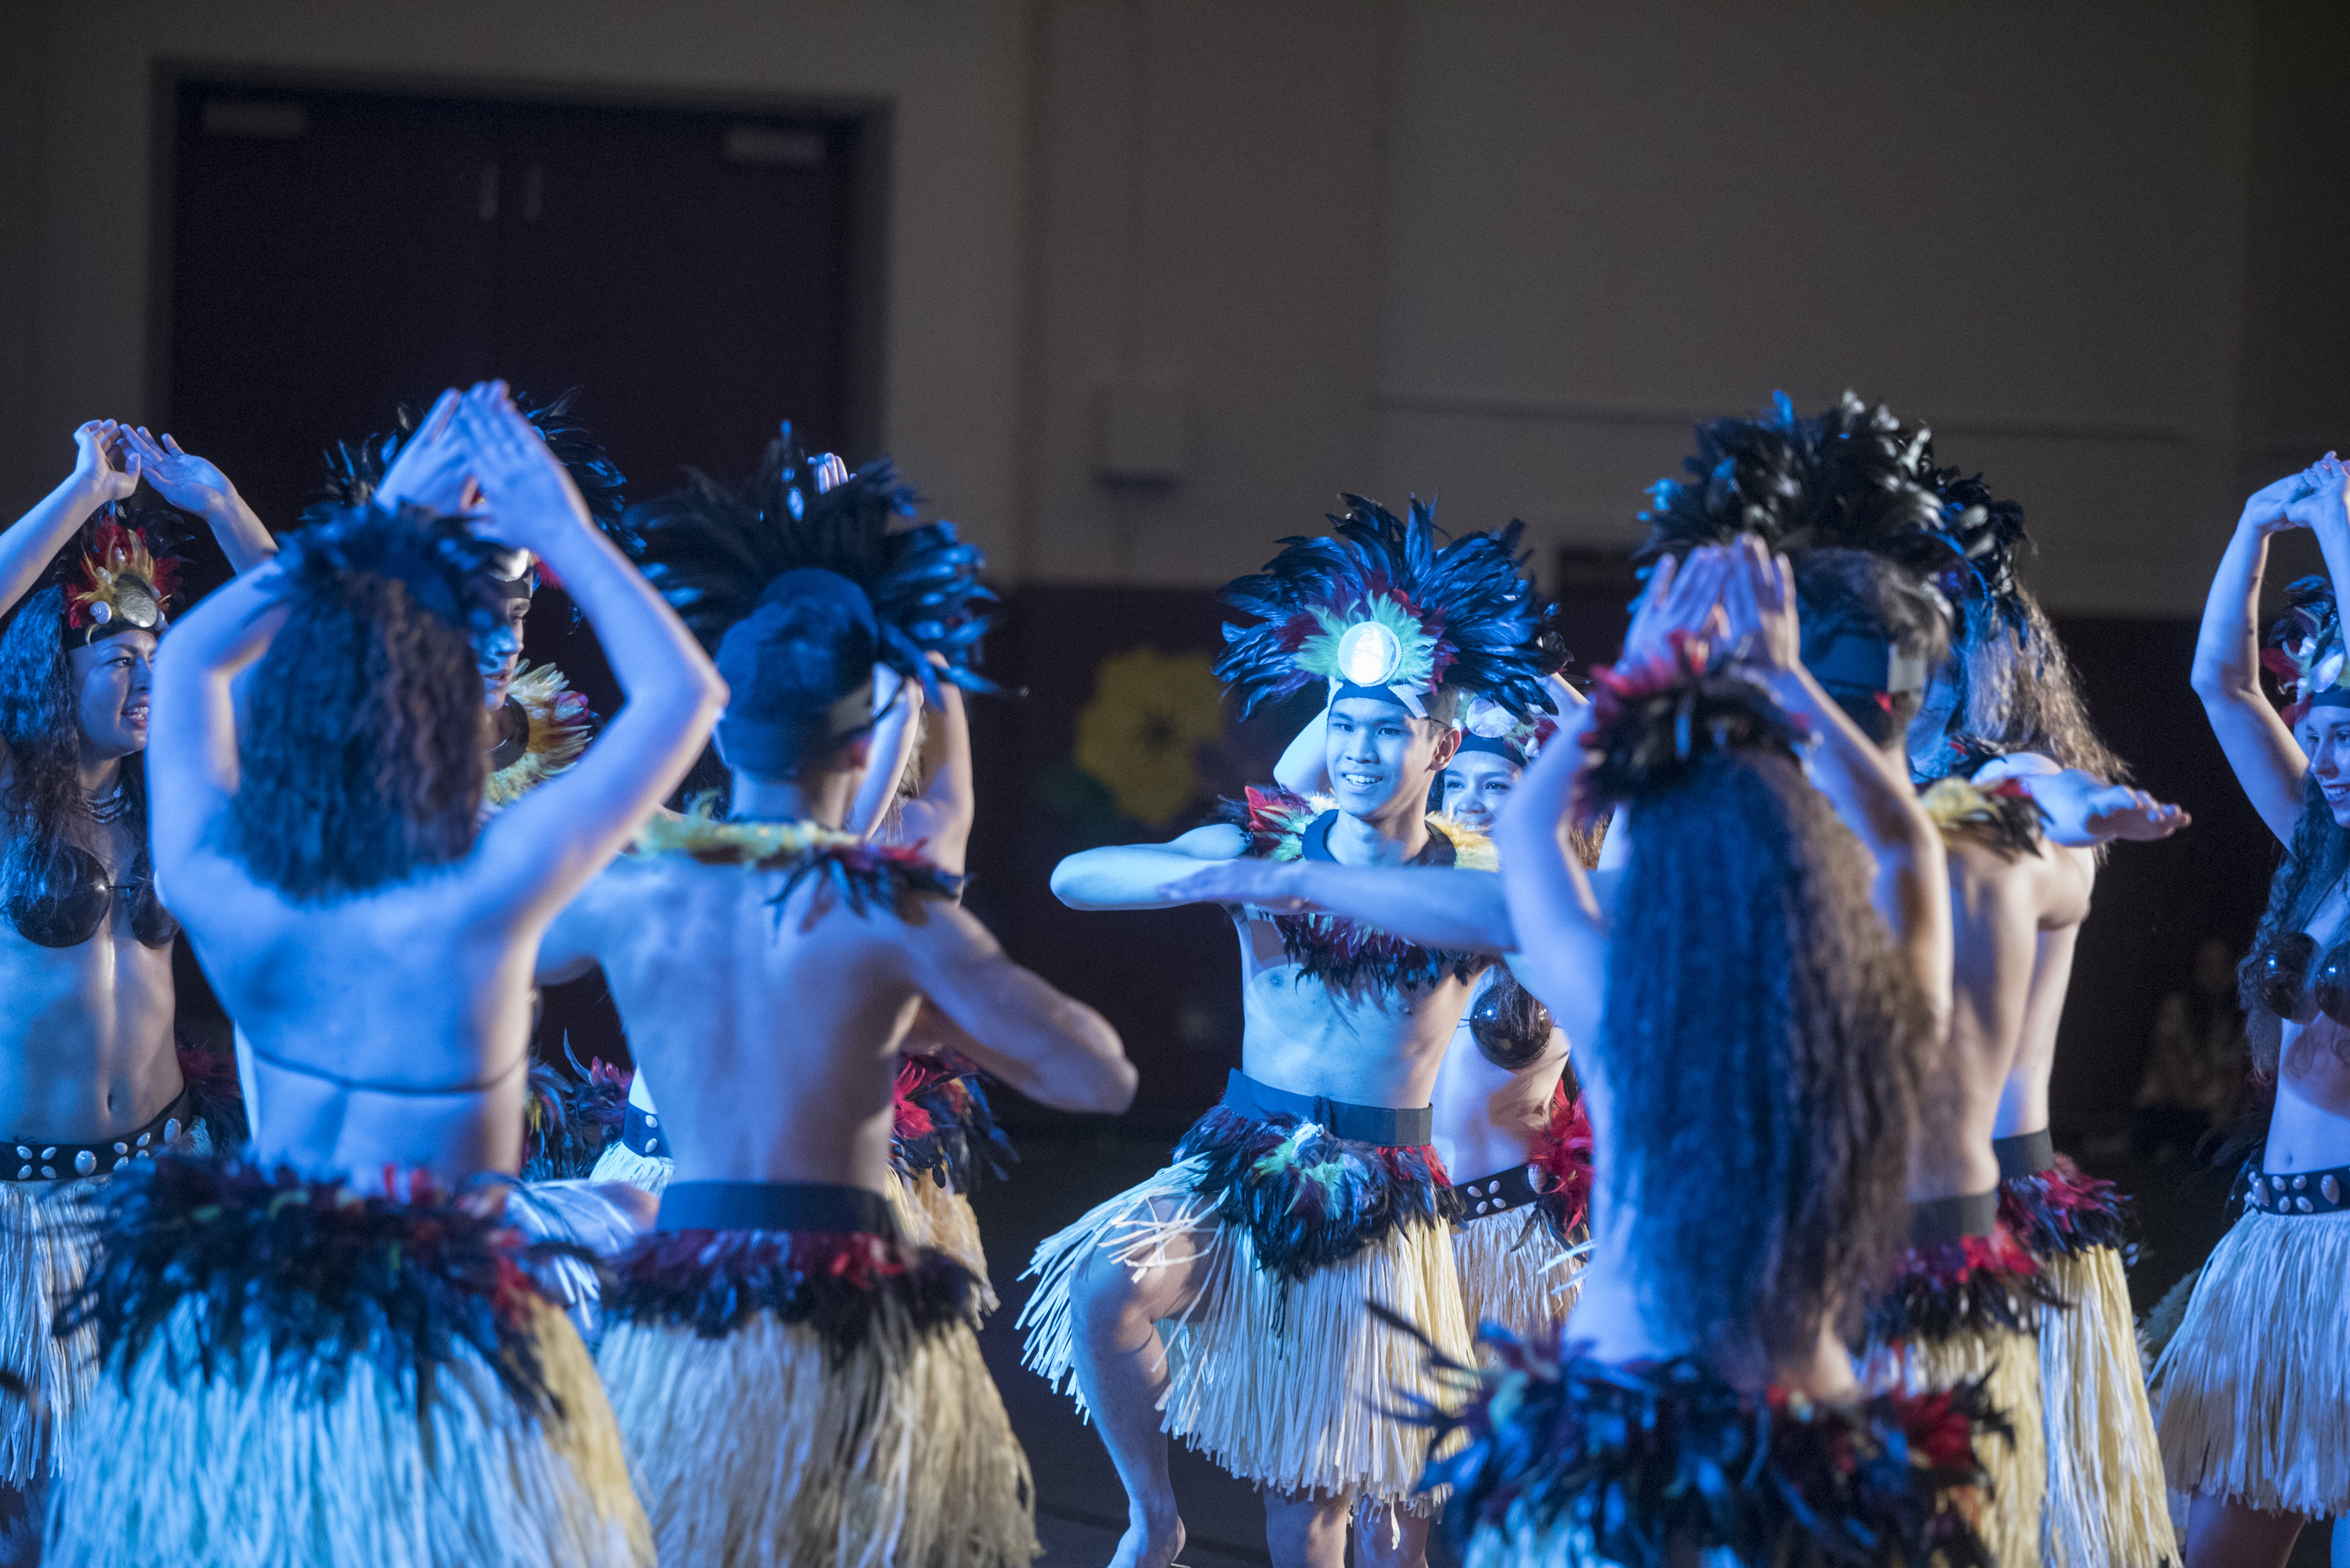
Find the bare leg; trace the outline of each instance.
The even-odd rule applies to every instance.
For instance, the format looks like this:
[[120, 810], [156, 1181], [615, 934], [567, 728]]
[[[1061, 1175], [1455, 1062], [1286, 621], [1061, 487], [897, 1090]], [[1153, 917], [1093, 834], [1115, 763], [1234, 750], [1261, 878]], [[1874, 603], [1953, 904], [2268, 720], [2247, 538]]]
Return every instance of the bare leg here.
[[2302, 1515], [2263, 1511], [2245, 1504], [2199, 1495], [2191, 1502], [2185, 1552], [2186, 1568], [2283, 1568], [2307, 1520]]
[[1077, 1384], [1128, 1494], [1130, 1523], [1113, 1560], [1112, 1568], [1169, 1568], [1186, 1540], [1169, 1474], [1168, 1441], [1159, 1407], [1170, 1380], [1165, 1355], [1155, 1328], [1159, 1319], [1179, 1316], [1196, 1300], [1206, 1274], [1206, 1261], [1180, 1241], [1169, 1243], [1167, 1263], [1144, 1270], [1139, 1276], [1099, 1251], [1085, 1260], [1072, 1286], [1075, 1366]]
[[1365, 1501], [1356, 1510], [1356, 1568], [1427, 1568], [1427, 1544], [1431, 1521], [1394, 1504], [1375, 1505]]
[[1347, 1499], [1316, 1492], [1284, 1492], [1268, 1489], [1263, 1491], [1268, 1546], [1274, 1568], [1345, 1568], [1345, 1552], [1350, 1507]]

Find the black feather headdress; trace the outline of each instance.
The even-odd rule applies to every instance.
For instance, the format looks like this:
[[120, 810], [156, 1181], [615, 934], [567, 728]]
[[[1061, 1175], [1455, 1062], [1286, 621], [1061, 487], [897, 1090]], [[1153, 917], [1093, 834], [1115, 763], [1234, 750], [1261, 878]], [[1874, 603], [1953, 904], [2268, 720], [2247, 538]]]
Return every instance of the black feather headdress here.
[[[546, 403], [517, 396], [516, 406], [566, 468], [598, 528], [633, 558], [639, 551], [625, 526], [624, 477], [589, 431], [572, 415], [577, 388]], [[403, 403], [396, 411], [393, 429], [352, 443], [338, 441], [325, 453], [327, 481], [318, 502], [302, 514], [306, 524], [330, 508], [366, 504], [423, 416], [414, 406]]]
[[705, 647], [715, 649], [728, 629], [754, 611], [768, 584], [790, 571], [818, 568], [847, 579], [868, 596], [879, 623], [883, 662], [935, 694], [938, 671], [928, 657], [934, 652], [945, 659], [944, 677], [968, 691], [995, 690], [974, 668], [990, 618], [980, 607], [996, 597], [977, 580], [984, 557], [977, 545], [959, 540], [953, 523], [941, 521], [905, 528], [895, 525], [912, 514], [916, 496], [886, 459], [867, 464], [819, 494], [812, 467], [785, 426], [750, 482], [728, 487], [690, 469], [684, 488], [630, 509], [627, 525], [642, 542], [642, 569]]
[[1943, 505], [1933, 487], [1929, 432], [1907, 429], [1883, 403], [1870, 405], [1849, 391], [1816, 419], [1799, 419], [1785, 393], [1775, 394], [1773, 412], [1762, 418], [1713, 420], [1696, 427], [1697, 452], [1683, 461], [1688, 479], [1660, 481], [1650, 489], [1650, 506], [1638, 515], [1650, 530], [1633, 558], [1646, 566], [1669, 552], [1683, 557], [1695, 547], [1732, 544], [1742, 534], [1757, 534], [1773, 551], [1790, 554], [1819, 548], [1858, 548], [1888, 556], [1923, 578], [1933, 579], [1951, 566], [1954, 543], [1943, 534]]
[[1555, 711], [1541, 678], [1557, 664], [1556, 646], [1529, 583], [1522, 576], [1521, 524], [1448, 540], [1433, 522], [1432, 504], [1412, 499], [1407, 522], [1373, 501], [1348, 493], [1345, 515], [1331, 514], [1332, 536], [1290, 536], [1262, 574], [1235, 579], [1220, 595], [1226, 606], [1260, 618], [1254, 627], [1224, 626], [1227, 647], [1214, 672], [1240, 696], [1243, 720], [1258, 706], [1323, 681], [1394, 691], [1411, 698], [1448, 685], [1522, 715]]
[[2022, 636], [2027, 630], [2028, 616], [2016, 572], [2019, 555], [2032, 545], [2020, 503], [1994, 499], [1979, 473], [1966, 478], [1959, 468], [1933, 469], [1929, 477], [1940, 501], [1942, 516], [1939, 527], [1953, 557], [1937, 579], [1937, 586], [1955, 607], [1962, 635], [1979, 636], [2001, 622]]
[[285, 536], [276, 563], [290, 592], [318, 596], [334, 594], [346, 574], [366, 574], [399, 579], [422, 607], [472, 636], [496, 621], [504, 599], [488, 569], [502, 547], [473, 535], [463, 523], [411, 507], [395, 512], [370, 504], [346, 507], [315, 507], [305, 513], [306, 525]]

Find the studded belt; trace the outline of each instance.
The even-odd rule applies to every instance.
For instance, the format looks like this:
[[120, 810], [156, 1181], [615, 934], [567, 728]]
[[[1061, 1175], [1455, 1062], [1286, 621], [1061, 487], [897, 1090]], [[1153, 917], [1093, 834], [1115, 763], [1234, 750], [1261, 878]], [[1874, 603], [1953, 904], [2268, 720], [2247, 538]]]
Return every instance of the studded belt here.
[[1540, 1195], [1534, 1182], [1538, 1168], [1531, 1164], [1516, 1167], [1454, 1185], [1449, 1190], [1461, 1202], [1462, 1213], [1470, 1220], [1531, 1206]]
[[87, 1144], [55, 1143], [19, 1137], [0, 1145], [0, 1179], [21, 1181], [69, 1179], [112, 1173], [136, 1158], [148, 1158], [176, 1144], [194, 1123], [186, 1089], [146, 1125], [119, 1138]]
[[2344, 1212], [2345, 1195], [2350, 1195], [2350, 1167], [2292, 1173], [2265, 1173], [2248, 1164], [2242, 1177], [2243, 1196], [2249, 1209], [2284, 1217]]
[[631, 1102], [625, 1105], [621, 1142], [630, 1152], [647, 1158], [673, 1158], [665, 1135], [660, 1129], [657, 1113], [648, 1113]]

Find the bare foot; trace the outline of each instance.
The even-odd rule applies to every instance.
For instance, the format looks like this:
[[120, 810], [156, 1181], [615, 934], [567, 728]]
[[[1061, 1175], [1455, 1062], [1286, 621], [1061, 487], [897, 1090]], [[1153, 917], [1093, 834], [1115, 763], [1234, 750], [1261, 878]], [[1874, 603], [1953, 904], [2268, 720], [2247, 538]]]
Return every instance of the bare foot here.
[[1170, 1568], [1186, 1542], [1186, 1532], [1179, 1517], [1170, 1511], [1162, 1521], [1153, 1522], [1138, 1512], [1132, 1512], [1129, 1526], [1123, 1537], [1108, 1568]]

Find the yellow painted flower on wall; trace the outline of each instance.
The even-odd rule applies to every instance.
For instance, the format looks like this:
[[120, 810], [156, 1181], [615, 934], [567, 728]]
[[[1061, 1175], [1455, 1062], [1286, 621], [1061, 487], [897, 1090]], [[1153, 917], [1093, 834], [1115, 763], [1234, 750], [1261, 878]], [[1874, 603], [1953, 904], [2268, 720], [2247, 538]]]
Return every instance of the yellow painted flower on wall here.
[[1150, 826], [1163, 826], [1193, 802], [1201, 789], [1195, 756], [1199, 745], [1222, 739], [1224, 730], [1222, 686], [1213, 674], [1211, 655], [1203, 652], [1168, 654], [1148, 644], [1103, 659], [1097, 669], [1094, 697], [1077, 715], [1075, 763], [1111, 791], [1120, 813]]

